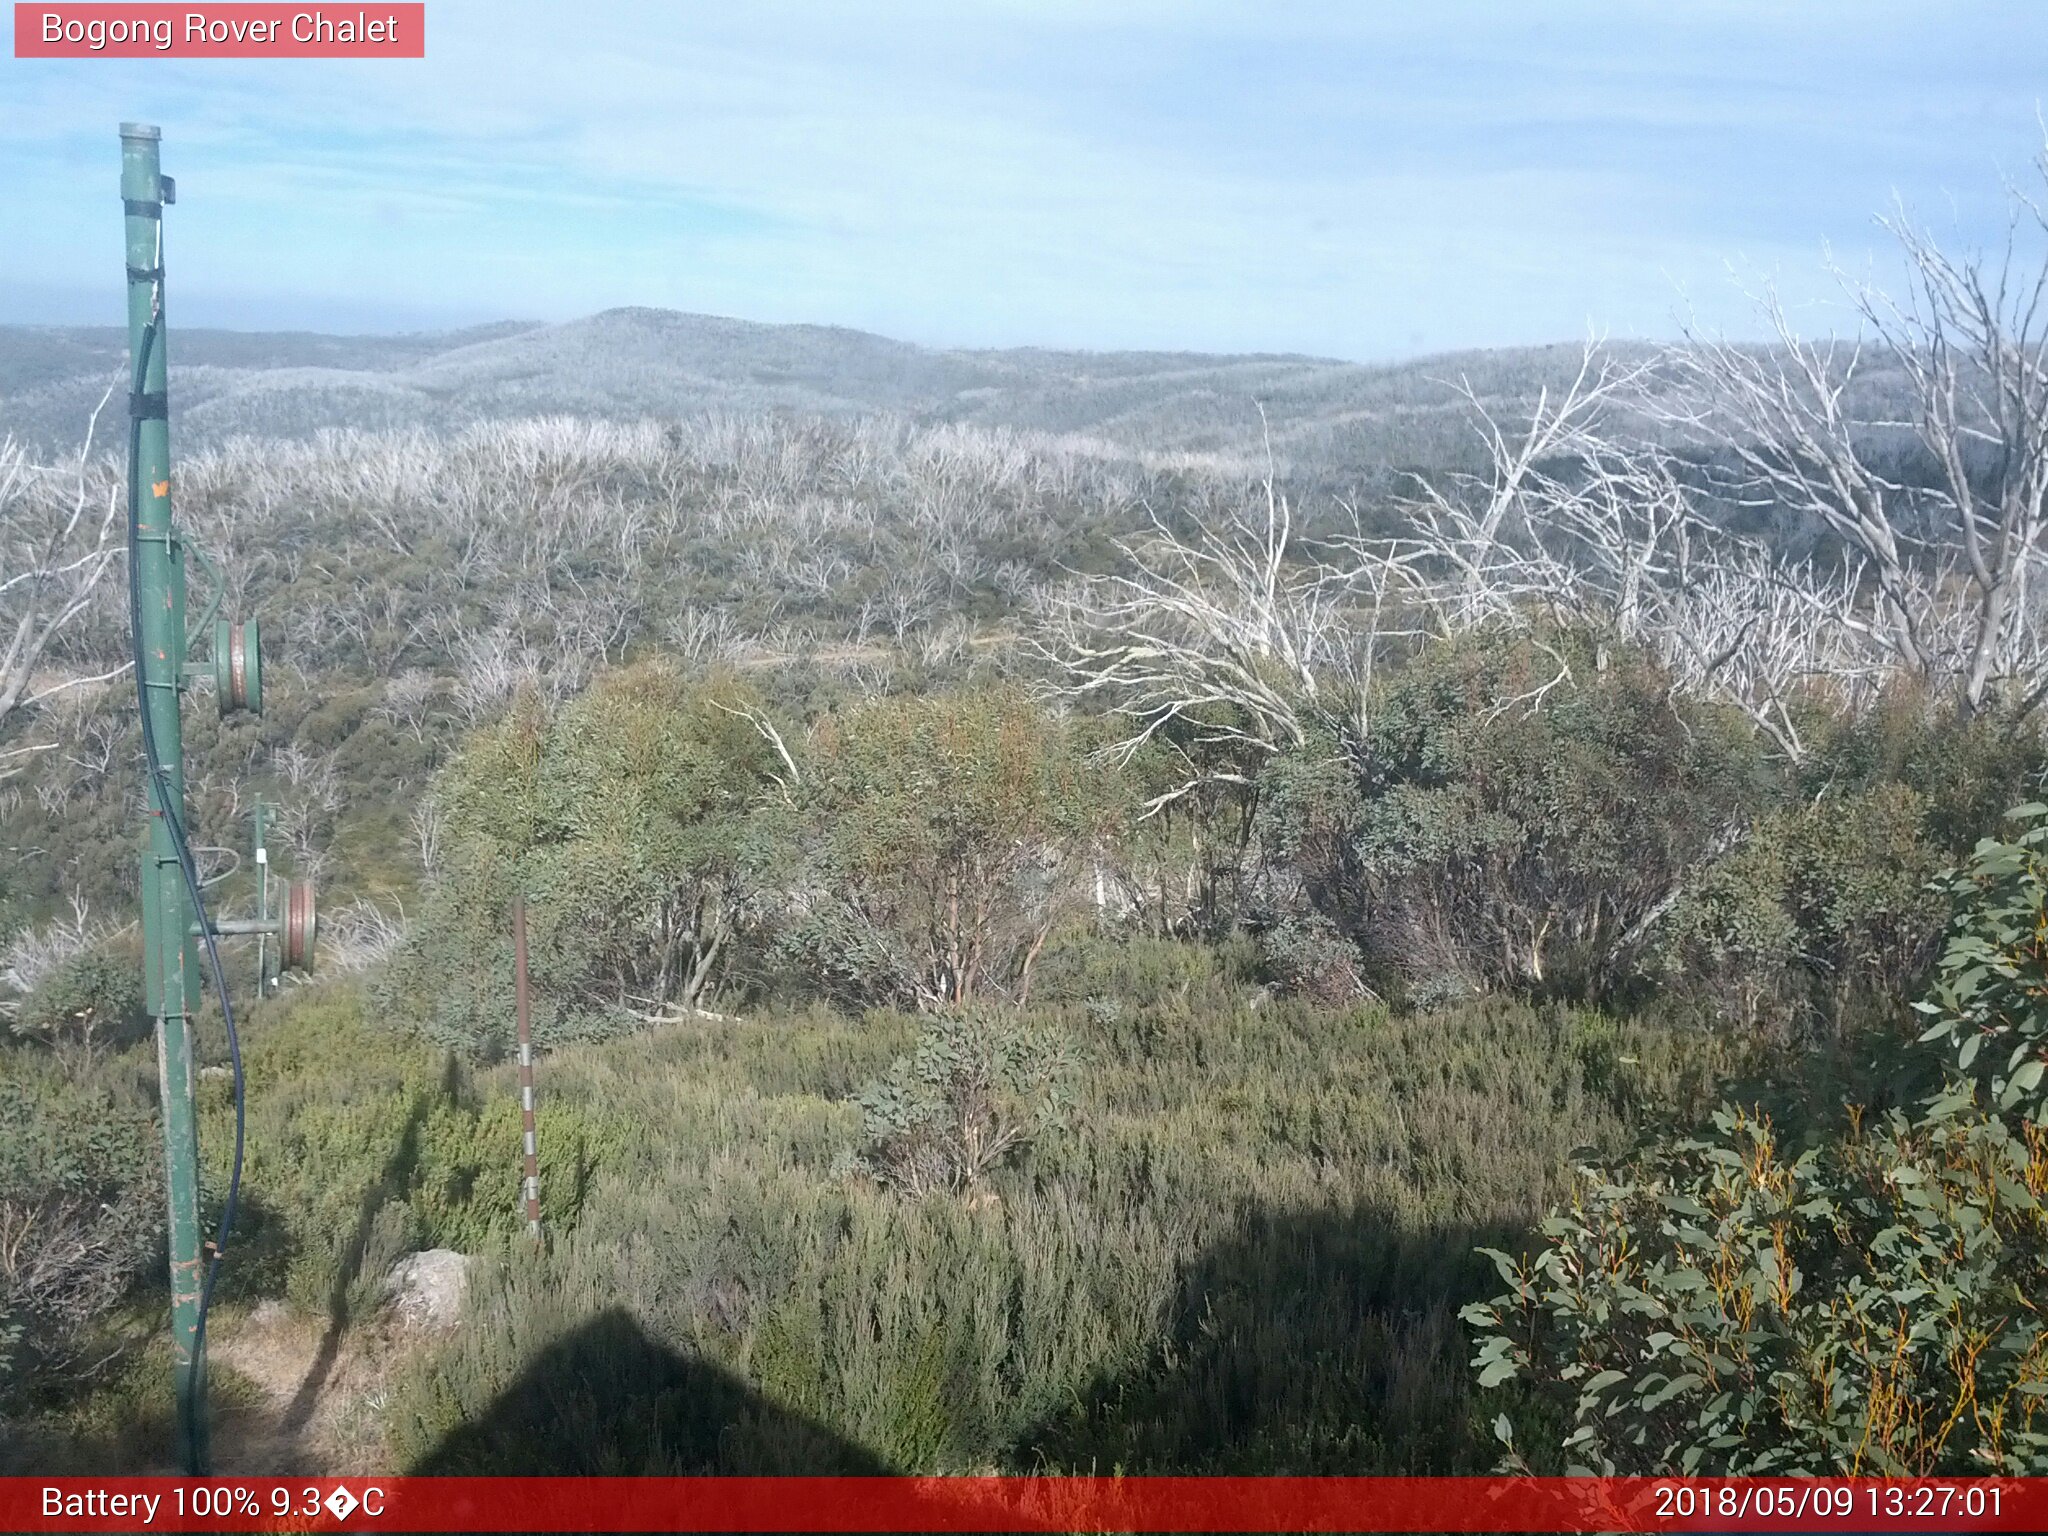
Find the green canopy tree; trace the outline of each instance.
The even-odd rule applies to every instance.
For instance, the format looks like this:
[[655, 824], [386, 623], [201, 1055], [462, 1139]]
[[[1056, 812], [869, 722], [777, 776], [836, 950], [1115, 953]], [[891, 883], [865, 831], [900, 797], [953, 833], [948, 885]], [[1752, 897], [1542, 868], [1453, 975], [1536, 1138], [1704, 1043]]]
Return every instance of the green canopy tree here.
[[436, 785], [448, 850], [412, 938], [387, 982], [392, 1006], [421, 1013], [429, 1034], [486, 1055], [507, 1036], [512, 1015], [509, 908], [515, 890], [528, 896], [532, 970], [541, 1001], [535, 1028], [560, 1040], [702, 1007], [721, 982], [739, 939], [759, 918], [777, 860], [789, 844], [790, 769], [756, 703], [730, 680], [693, 679], [668, 666], [648, 664], [612, 674], [552, 714], [528, 696], [503, 721], [476, 733]]
[[817, 831], [814, 868], [819, 894], [793, 942], [817, 978], [844, 995], [900, 999], [931, 1009], [992, 997], [1028, 1001], [1035, 962], [1059, 921], [1085, 904], [1094, 886], [1092, 861], [1105, 856], [1128, 817], [1124, 787], [1112, 770], [1094, 763], [1087, 726], [1050, 716], [1014, 691], [995, 691], [880, 701], [822, 721], [813, 733], [810, 807]]

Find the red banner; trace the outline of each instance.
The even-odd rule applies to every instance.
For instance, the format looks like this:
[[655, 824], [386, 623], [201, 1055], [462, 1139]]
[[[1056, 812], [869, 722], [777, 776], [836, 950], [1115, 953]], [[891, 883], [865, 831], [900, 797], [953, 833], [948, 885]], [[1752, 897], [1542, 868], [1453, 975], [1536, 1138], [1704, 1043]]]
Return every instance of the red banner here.
[[1841, 1532], [2048, 1531], [2048, 1479], [1631, 1478], [1627, 1479], [1415, 1478], [894, 1478], [368, 1478], [332, 1479], [0, 1478], [0, 1529], [15, 1532], [1126, 1532]]
[[370, 1], [366, 4], [304, 5], [249, 3], [183, 5], [90, 3], [14, 4], [14, 51], [17, 58], [260, 58], [339, 57], [423, 58], [425, 53], [425, 4]]

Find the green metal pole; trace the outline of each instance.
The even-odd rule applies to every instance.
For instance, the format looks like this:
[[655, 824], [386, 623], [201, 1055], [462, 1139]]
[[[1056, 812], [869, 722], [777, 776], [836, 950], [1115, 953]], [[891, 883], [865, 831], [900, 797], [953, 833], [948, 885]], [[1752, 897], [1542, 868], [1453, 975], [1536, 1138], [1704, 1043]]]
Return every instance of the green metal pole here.
[[[140, 445], [135, 468], [139, 535], [136, 586], [139, 603], [143, 695], [169, 796], [182, 819], [184, 800], [180, 698], [185, 662], [185, 583], [183, 551], [172, 524], [168, 427], [162, 408], [167, 376], [162, 294], [162, 214], [166, 190], [159, 163], [160, 130], [150, 125], [123, 124], [120, 131], [126, 236], [131, 384], [153, 321], [141, 392], [130, 404]], [[193, 1476], [205, 1472], [208, 1454], [205, 1368], [197, 1348], [203, 1274], [198, 1202], [199, 1173], [191, 1018], [198, 1004], [198, 954], [191, 932], [195, 920], [154, 774], [148, 776], [147, 838], [141, 868], [146, 993], [157, 1039], [167, 1179], [174, 1385], [183, 1462]]]

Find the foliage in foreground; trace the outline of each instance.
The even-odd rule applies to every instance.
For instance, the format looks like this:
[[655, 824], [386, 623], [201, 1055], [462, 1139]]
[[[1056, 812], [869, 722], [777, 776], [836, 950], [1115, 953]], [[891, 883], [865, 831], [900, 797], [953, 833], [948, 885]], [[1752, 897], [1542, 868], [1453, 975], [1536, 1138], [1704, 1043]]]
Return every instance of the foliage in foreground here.
[[[1493, 1252], [1509, 1291], [1464, 1313], [1481, 1340], [1474, 1362], [1482, 1387], [1526, 1377], [1568, 1404], [1574, 1425], [1558, 1450], [1567, 1471], [1649, 1473], [1674, 1466], [1719, 1472], [2041, 1475], [2048, 1465], [2048, 1094], [2042, 1086], [2048, 1011], [2048, 807], [2026, 806], [2016, 841], [1985, 841], [1952, 886], [1957, 916], [1926, 1011], [1934, 1020], [1921, 1039], [1954, 1048], [1951, 1080], [1916, 1106], [1873, 1119], [1852, 1105], [1845, 1127], [1795, 1146], [1759, 1112], [1723, 1106], [1709, 1134], [1681, 1140], [1617, 1170], [1583, 1167], [1571, 1207], [1543, 1223], [1544, 1247], [1527, 1263]], [[1514, 1458], [1552, 1459], [1550, 1446], [1518, 1446], [1505, 1413], [1496, 1428]]]
[[987, 1173], [972, 1198], [906, 1192], [844, 1173], [846, 1149], [866, 1144], [859, 1092], [915, 1048], [924, 1021], [881, 1011], [857, 1021], [826, 1011], [700, 1022], [556, 1053], [543, 1068], [542, 1102], [605, 1112], [632, 1129], [542, 1260], [494, 1267], [478, 1281], [472, 1322], [415, 1372], [393, 1405], [396, 1461], [439, 1470], [770, 1472], [844, 1467], [853, 1453], [901, 1470], [1478, 1471], [1487, 1455], [1456, 1346], [1454, 1300], [1480, 1283], [1472, 1242], [1504, 1239], [1553, 1197], [1570, 1146], [1618, 1144], [1654, 1108], [1697, 1103], [1709, 1041], [1499, 1000], [1423, 1019], [1266, 1001], [1198, 947], [1155, 943], [1055, 946], [1026, 1024], [1058, 1025], [1086, 1055], [1064, 1131]]
[[[249, 1115], [243, 1206], [233, 1263], [222, 1267], [223, 1297], [235, 1301], [278, 1295], [336, 1326], [360, 1316], [380, 1298], [383, 1278], [394, 1260], [416, 1248], [447, 1246], [469, 1251], [488, 1250], [518, 1232], [520, 1114], [515, 1097], [486, 1093], [445, 1053], [399, 1037], [371, 1022], [358, 989], [342, 984], [265, 1010], [244, 1029]], [[539, 1119], [560, 1173], [544, 1191], [544, 1213], [555, 1222], [573, 1220], [590, 1173], [617, 1139], [598, 1106], [583, 1114], [561, 1104], [544, 1104]], [[232, 1133], [229, 1083], [217, 1076], [204, 1081], [200, 1095], [203, 1178], [210, 1202], [224, 1188]]]
[[109, 1310], [161, 1254], [160, 1154], [152, 1115], [141, 1094], [124, 1082], [78, 1080], [51, 1058], [19, 1049], [0, 1052], [0, 1405], [12, 1409], [38, 1372], [66, 1364], [82, 1326]]

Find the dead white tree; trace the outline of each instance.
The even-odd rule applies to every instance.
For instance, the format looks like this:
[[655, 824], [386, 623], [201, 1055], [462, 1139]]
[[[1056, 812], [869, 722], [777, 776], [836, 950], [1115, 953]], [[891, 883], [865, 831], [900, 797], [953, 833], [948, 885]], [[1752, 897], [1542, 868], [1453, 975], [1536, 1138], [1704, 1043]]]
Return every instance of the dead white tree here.
[[401, 905], [394, 914], [366, 898], [360, 898], [331, 914], [321, 913], [322, 968], [333, 972], [352, 973], [368, 970], [385, 962], [404, 942], [407, 932], [407, 920]]
[[[1149, 540], [1117, 542], [1125, 569], [1106, 576], [1083, 578], [1045, 596], [1030, 648], [1055, 668], [1054, 692], [1069, 700], [1094, 702], [1130, 722], [1130, 731], [1109, 751], [1112, 761], [1126, 762], [1175, 724], [1185, 723], [1195, 744], [1242, 748], [1261, 758], [1304, 743], [1317, 725], [1353, 739], [1363, 736], [1366, 689], [1378, 649], [1392, 634], [1386, 619], [1407, 579], [1400, 552], [1376, 553], [1361, 539], [1314, 553], [1299, 546], [1292, 506], [1268, 478], [1253, 507], [1179, 535], [1154, 515]], [[1245, 772], [1190, 762], [1187, 780], [1150, 802], [1147, 816], [1207, 783], [1249, 783]]]
[[[1651, 393], [1651, 369], [1607, 369], [1589, 358], [1554, 406], [1539, 397], [1536, 424], [1527, 434], [1503, 429], [1467, 390], [1493, 461], [1489, 474], [1424, 488], [1412, 507], [1407, 571], [1416, 577], [1415, 596], [1442, 635], [1495, 624], [1519, 628], [1539, 647], [1536, 620], [1547, 619], [1645, 648], [1667, 667], [1675, 689], [1733, 703], [1790, 760], [1807, 752], [1799, 721], [1813, 703], [1834, 711], [1860, 709], [1913, 655], [1956, 656], [1968, 650], [1974, 630], [1966, 606], [1955, 603], [1957, 559], [1913, 562], [1902, 538], [1892, 552], [1827, 563], [1791, 557], [1764, 540], [1738, 536], [1724, 526], [1728, 505], [1776, 505], [1784, 486], [1760, 483], [1755, 469], [1708, 484], [1700, 467], [1613, 428], [1613, 415], [1699, 424], [1698, 400]], [[1688, 359], [1686, 367], [1753, 368], [1761, 354], [1733, 347]], [[1557, 676], [1506, 707], [1534, 704], [1571, 679], [1569, 665], [1556, 651]], [[1824, 347], [1804, 351], [1811, 381], [1843, 369]], [[1821, 414], [1841, 409], [1837, 397], [1807, 396]], [[2014, 671], [2024, 666], [2025, 647], [2015, 642], [2006, 653]], [[1844, 436], [1848, 451], [1862, 451], [1862, 438]]]
[[1698, 429], [1709, 445], [1732, 456], [1752, 497], [1793, 517], [1816, 519], [1846, 545], [1871, 590], [1876, 632], [1902, 670], [1926, 676], [1934, 670], [1922, 632], [1926, 615], [1912, 599], [1909, 538], [1902, 532], [1910, 493], [1871, 462], [1877, 441], [1848, 403], [1868, 357], [1864, 343], [1800, 338], [1774, 293], [1766, 292], [1757, 301], [1776, 338], [1769, 347], [1742, 345], [1692, 334], [1668, 355], [1676, 388], [1664, 403], [1670, 421]]
[[743, 647], [745, 642], [729, 610], [686, 607], [671, 615], [664, 627], [664, 633], [680, 655], [692, 662], [732, 659]]
[[[1939, 485], [1929, 493], [1946, 557], [1955, 561], [1959, 603], [1970, 615], [1962, 647], [1945, 657], [1970, 711], [1984, 709], [1997, 689], [2029, 711], [2048, 693], [2048, 678], [2037, 666], [2042, 639], [2039, 593], [2029, 589], [2048, 528], [2048, 313], [2048, 256], [2020, 257], [2017, 216], [2000, 259], [1952, 259], [1903, 215], [1886, 222], [1908, 256], [1913, 282], [1903, 305], [1867, 287], [1859, 295], [1863, 312], [1911, 383], [1911, 419], [1920, 446], [1939, 469]], [[2048, 222], [2038, 204], [2021, 193], [2015, 200], [2037, 236], [2048, 236]], [[2038, 166], [2048, 180], [2048, 152]]]
[[422, 874], [430, 877], [438, 873], [441, 867], [443, 845], [446, 835], [446, 812], [430, 790], [417, 804], [410, 817], [410, 825]]
[[1529, 514], [1525, 579], [1534, 603], [1559, 618], [1595, 623], [1625, 643], [1638, 643], [1670, 621], [1674, 589], [1682, 589], [1689, 565], [1719, 542], [1699, 517], [1691, 495], [1668, 457], [1653, 450], [1621, 446], [1588, 436], [1579, 446], [1577, 463], [1569, 478], [1537, 476]]
[[0, 948], [0, 983], [14, 995], [0, 1001], [0, 1014], [14, 1016], [19, 1000], [34, 991], [69, 960], [124, 930], [122, 926], [94, 919], [84, 895], [74, 890], [69, 897], [70, 917], [58, 916], [40, 927], [23, 927]]
[[[1668, 356], [1669, 372], [1680, 386], [1669, 411], [1737, 461], [1753, 489], [1787, 511], [1817, 521], [1842, 542], [1869, 598], [1869, 631], [1899, 671], [1921, 678], [1970, 714], [2000, 705], [2028, 713], [2048, 697], [2042, 605], [2034, 570], [2048, 555], [2048, 217], [2034, 196], [2016, 188], [2007, 239], [1998, 253], [1951, 255], [1902, 213], [1880, 221], [1898, 240], [1909, 275], [1903, 299], [1843, 278], [1862, 333], [1850, 342], [1802, 338], [1772, 292], [1758, 300], [1772, 337], [1769, 346], [1741, 346], [1695, 335]], [[2048, 153], [2036, 166], [2048, 182]]]
[[[1587, 340], [1574, 375], [1561, 390], [1540, 387], [1525, 430], [1499, 422], [1466, 379], [1452, 386], [1466, 402], [1489, 461], [1485, 473], [1416, 478], [1405, 508], [1413, 532], [1404, 540], [1406, 564], [1421, 578], [1414, 589], [1445, 635], [1504, 621], [1521, 627], [1534, 605], [1554, 607], [1571, 599], [1573, 568], [1554, 557], [1542, 534], [1576, 523], [1582, 533], [1635, 522], [1633, 500], [1643, 489], [1662, 499], [1651, 464], [1609, 443], [1603, 428], [1617, 405], [1630, 398], [1645, 370], [1616, 362], [1597, 339]], [[1588, 465], [1597, 471], [1588, 491]], [[1597, 507], [1604, 493], [1610, 508]]]
[[1888, 671], [1882, 649], [1871, 641], [1867, 616], [1861, 615], [1854, 571], [1786, 560], [1757, 541], [1712, 536], [1712, 530], [1692, 529], [1707, 536], [1693, 539], [1677, 583], [1645, 637], [1646, 646], [1666, 665], [1678, 689], [1721, 699], [1738, 708], [1788, 761], [1798, 762], [1809, 750], [1801, 726], [1802, 704], [1819, 697], [1830, 710], [1858, 709], [1869, 701]]
[[514, 633], [502, 625], [488, 633], [464, 635], [457, 643], [455, 659], [457, 670], [451, 697], [459, 719], [465, 724], [475, 726], [516, 694], [523, 684], [541, 688], [544, 664], [536, 651], [521, 644]]
[[802, 782], [802, 775], [780, 731], [765, 711], [743, 701], [730, 704], [713, 697], [709, 702], [723, 713], [745, 720], [767, 745], [772, 747], [787, 773], [787, 778], [771, 771], [768, 776], [788, 798]]
[[[1569, 466], [1595, 457], [1598, 421], [1637, 377], [1590, 341], [1563, 391], [1540, 390], [1526, 430], [1509, 432], [1488, 412], [1468, 381], [1455, 386], [1472, 407], [1491, 462], [1487, 473], [1418, 483], [1406, 534], [1391, 539], [1339, 534], [1311, 550], [1297, 536], [1294, 511], [1268, 471], [1251, 503], [1181, 534], [1153, 515], [1150, 539], [1117, 543], [1124, 570], [1071, 583], [1043, 599], [1034, 647], [1055, 669], [1054, 691], [1069, 700], [1097, 702], [1132, 725], [1110, 755], [1123, 762], [1184, 723], [1194, 746], [1241, 748], [1257, 760], [1303, 744], [1319, 726], [1351, 744], [1364, 742], [1370, 679], [1385, 646], [1504, 622], [1525, 628], [1532, 607], [1580, 602], [1578, 570], [1531, 530], [1567, 531], [1574, 518], [1596, 543], [1608, 527], [1580, 506], [1584, 489], [1568, 480]], [[1249, 772], [1189, 761], [1186, 779], [1148, 804], [1149, 815], [1207, 783], [1249, 783]], [[1607, 546], [1640, 565], [1644, 557], [1617, 515]], [[1611, 500], [1626, 502], [1619, 470], [1610, 470]], [[1624, 588], [1641, 576], [1617, 569]]]
[[[1612, 364], [1590, 343], [1564, 389], [1539, 392], [1526, 427], [1507, 427], [1464, 385], [1490, 465], [1479, 473], [1417, 483], [1404, 530], [1388, 538], [1348, 534], [1303, 551], [1286, 501], [1268, 485], [1262, 516], [1240, 512], [1181, 536], [1156, 523], [1152, 540], [1122, 546], [1125, 571], [1073, 585], [1046, 602], [1037, 645], [1056, 667], [1056, 692], [1069, 699], [1096, 699], [1133, 723], [1116, 753], [1126, 759], [1177, 721], [1192, 723], [1194, 744], [1244, 746], [1257, 759], [1302, 743], [1317, 721], [1364, 740], [1367, 682], [1384, 645], [1421, 646], [1492, 626], [1511, 629], [1555, 662], [1555, 672], [1494, 709], [1534, 709], [1575, 680], [1560, 628], [1646, 649], [1665, 664], [1675, 690], [1722, 698], [1744, 712], [1789, 759], [1803, 757], [1802, 707], [1820, 694], [1835, 708], [1866, 702], [1887, 671], [1882, 614], [1872, 610], [1855, 570], [1787, 559], [1764, 543], [1727, 532], [1691, 468], [1616, 427], [1640, 407], [1644, 368]], [[1905, 569], [1898, 590], [1917, 611], [1934, 612], [1923, 573]], [[1154, 810], [1207, 781], [1190, 763], [1188, 781], [1154, 801]]]
[[432, 707], [441, 690], [441, 680], [431, 672], [420, 668], [410, 668], [400, 672], [387, 683], [376, 713], [422, 743], [434, 712]]
[[[101, 582], [121, 548], [118, 481], [98, 472], [91, 456], [94, 430], [111, 391], [94, 410], [75, 466], [59, 479], [57, 471], [32, 462], [24, 449], [11, 440], [0, 441], [0, 726], [12, 715], [63, 691], [119, 676], [127, 666], [72, 675], [54, 681], [43, 679], [43, 668], [55, 644], [90, 609]], [[26, 756], [51, 747], [33, 743], [0, 749], [0, 777]]]

